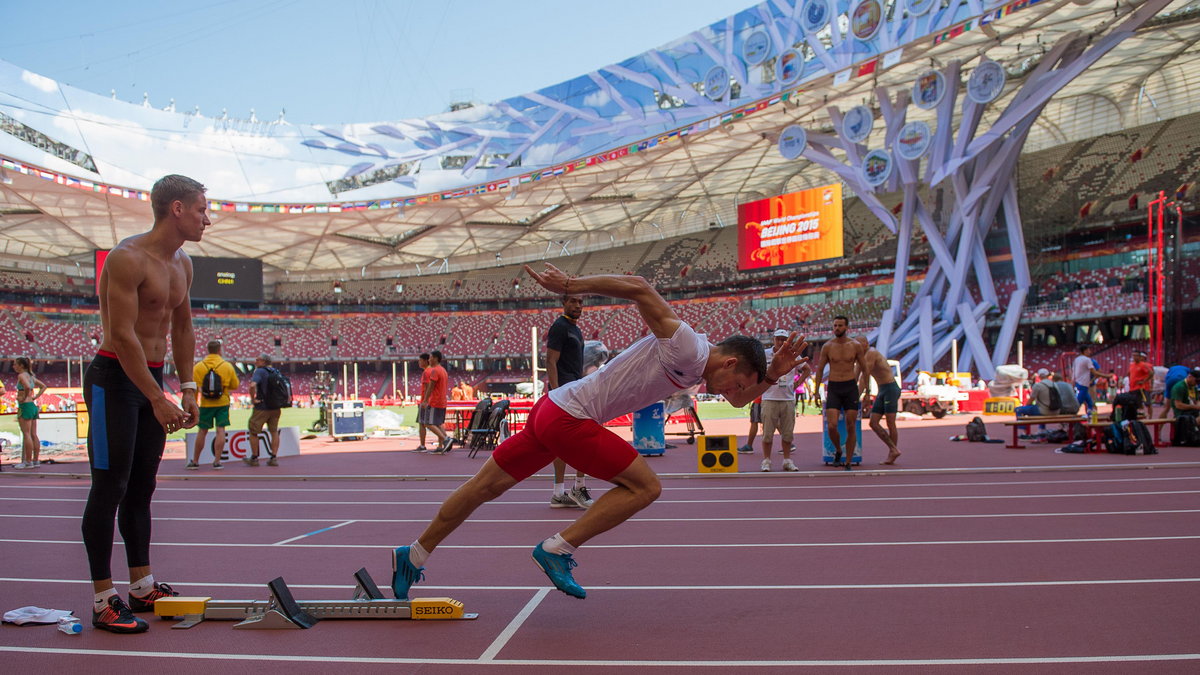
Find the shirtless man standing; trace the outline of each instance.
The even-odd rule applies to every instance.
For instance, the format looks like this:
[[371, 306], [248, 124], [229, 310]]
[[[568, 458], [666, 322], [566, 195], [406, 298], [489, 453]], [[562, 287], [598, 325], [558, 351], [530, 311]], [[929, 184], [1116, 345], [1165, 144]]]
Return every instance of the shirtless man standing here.
[[[851, 470], [856, 441], [855, 426], [860, 404], [860, 392], [866, 390], [868, 367], [864, 359], [864, 352], [859, 343], [847, 337], [848, 319], [844, 316], [835, 316], [833, 323], [834, 338], [822, 346], [814, 373], [818, 384], [825, 378], [824, 370], [827, 365], [829, 369], [826, 391], [825, 410], [827, 433], [835, 449], [834, 466], [842, 464], [843, 456], [845, 470]], [[845, 413], [846, 437], [844, 456], [838, 426], [839, 412]]]
[[[892, 466], [901, 454], [898, 448], [898, 431], [896, 420], [901, 390], [895, 379], [892, 369], [884, 355], [876, 349], [870, 347], [868, 339], [864, 336], [859, 336], [857, 340], [865, 352], [864, 359], [869, 369], [867, 374], [875, 380], [879, 390], [871, 407], [870, 426], [889, 449], [888, 457], [879, 464]], [[880, 420], [886, 416], [887, 426], [886, 432]], [[865, 402], [870, 403], [869, 394]]]
[[[156, 599], [177, 594], [166, 584], [154, 582], [149, 560], [151, 525], [150, 504], [167, 433], [195, 426], [199, 416], [193, 375], [195, 342], [190, 311], [191, 259], [180, 248], [187, 241], [199, 242], [209, 223], [203, 185], [189, 178], [170, 174], [153, 185], [151, 198], [154, 221], [151, 231], [122, 240], [109, 254], [99, 280], [99, 299], [104, 338], [84, 377], [84, 396], [92, 418], [87, 441], [92, 484], [82, 519], [82, 532], [94, 588], [93, 627], [116, 633], [139, 633], [148, 630], [148, 623], [131, 613], [152, 611]], [[128, 605], [115, 591], [110, 570], [115, 518], [124, 541], [131, 582]], [[171, 402], [162, 391], [163, 366], [170, 332], [175, 370], [181, 375], [182, 408]]]

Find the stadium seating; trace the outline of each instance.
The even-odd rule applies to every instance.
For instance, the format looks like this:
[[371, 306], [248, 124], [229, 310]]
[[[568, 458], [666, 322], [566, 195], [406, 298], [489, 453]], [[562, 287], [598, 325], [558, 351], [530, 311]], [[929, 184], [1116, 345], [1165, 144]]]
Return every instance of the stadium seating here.
[[[518, 264], [462, 272], [450, 261], [442, 273], [436, 264], [406, 278], [339, 279], [340, 294], [332, 280], [280, 281], [266, 286], [267, 303], [250, 315], [235, 310], [194, 312], [197, 356], [210, 339], [222, 339], [225, 357], [245, 364], [262, 352], [288, 363], [392, 360], [439, 348], [450, 359], [528, 358], [531, 328], [538, 327], [540, 341], [558, 313], [557, 299], [526, 277]], [[1140, 315], [1146, 308], [1141, 238], [1101, 237], [1110, 225], [1140, 222], [1146, 202], [1161, 190], [1171, 196], [1200, 171], [1200, 113], [1025, 153], [1018, 171], [1020, 208], [1033, 265], [1033, 286], [1022, 317], [1039, 321], [1069, 321]], [[611, 273], [644, 275], [669, 298], [682, 318], [715, 341], [739, 333], [766, 339], [777, 327], [793, 328], [819, 340], [828, 336], [833, 315], [846, 314], [855, 334], [873, 329], [889, 304], [896, 239], [856, 196], [845, 199], [845, 257], [796, 267], [742, 272], [737, 271], [737, 232], [731, 212], [711, 229], [661, 239], [650, 223], [638, 224], [631, 244], [561, 256], [573, 242], [547, 247], [546, 258], [569, 274]], [[93, 280], [54, 272], [0, 269], [0, 281], [9, 301], [0, 311], [0, 357], [28, 356], [45, 360], [89, 359], [102, 338], [94, 301]], [[647, 332], [633, 305], [596, 298], [587, 300], [580, 325], [586, 339], [600, 339], [613, 350], [623, 349]], [[1200, 257], [1190, 253], [1171, 275], [1188, 307], [1200, 308]], [[1135, 343], [1126, 342], [1103, 349], [1097, 356], [1105, 369], [1126, 364]], [[1055, 365], [1060, 348], [1026, 347], [1026, 363], [1035, 367]], [[1006, 307], [1016, 283], [998, 274], [997, 290], [1001, 307]], [[1200, 354], [1200, 338], [1188, 335], [1178, 351], [1192, 359]], [[360, 371], [360, 387], [384, 388], [391, 372], [369, 380]], [[928, 244], [921, 238], [914, 241], [914, 259], [928, 255]], [[786, 191], [808, 187], [811, 177], [786, 181]], [[880, 195], [885, 208], [899, 209], [899, 195]], [[1192, 186], [1183, 203], [1194, 210], [1196, 187]], [[311, 369], [297, 371], [302, 389], [311, 378]], [[1138, 195], [1139, 211], [1129, 211], [1129, 196]], [[1001, 258], [1007, 251], [993, 246], [990, 252]], [[1096, 233], [1080, 243], [1079, 231]], [[926, 204], [935, 205], [935, 195], [925, 194]]]

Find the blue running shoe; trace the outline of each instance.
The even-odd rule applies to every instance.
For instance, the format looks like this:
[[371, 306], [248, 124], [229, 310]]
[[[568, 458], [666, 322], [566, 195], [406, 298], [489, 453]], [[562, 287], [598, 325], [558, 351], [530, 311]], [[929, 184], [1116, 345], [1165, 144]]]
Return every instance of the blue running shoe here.
[[408, 593], [412, 585], [424, 580], [423, 567], [417, 569], [411, 562], [409, 552], [411, 546], [402, 546], [393, 550], [393, 571], [391, 586], [396, 599], [401, 600], [409, 600]]
[[578, 565], [570, 554], [553, 554], [544, 550], [542, 543], [539, 543], [532, 552], [532, 557], [535, 562], [545, 573], [557, 589], [571, 596], [581, 599], [586, 598], [586, 591], [575, 582], [570, 570]]

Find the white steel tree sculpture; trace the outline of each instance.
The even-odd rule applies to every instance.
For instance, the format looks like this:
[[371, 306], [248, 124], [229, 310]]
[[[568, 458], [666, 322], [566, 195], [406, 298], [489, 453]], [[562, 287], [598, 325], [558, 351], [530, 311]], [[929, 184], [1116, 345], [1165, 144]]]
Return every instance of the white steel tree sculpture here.
[[[964, 342], [957, 369], [976, 369], [982, 378], [993, 379], [996, 367], [1008, 359], [1031, 281], [1017, 199], [1015, 171], [1020, 152], [1037, 116], [1055, 94], [1168, 4], [1168, 0], [1148, 0], [1105, 35], [1070, 33], [1062, 37], [1024, 78], [1020, 88], [990, 128], [981, 130], [984, 107], [1000, 95], [1005, 73], [996, 62], [981, 58], [964, 87], [959, 60], [921, 74], [914, 88], [898, 90], [893, 98], [884, 87], [875, 89], [881, 115], [886, 124], [885, 149], [870, 150], [845, 128], [846, 116], [865, 114], [862, 108], [844, 113], [835, 106], [827, 108], [835, 135], [815, 134], [791, 126], [781, 134], [780, 149], [788, 157], [784, 144], [802, 145], [804, 158], [835, 172], [898, 238], [891, 304], [871, 338], [881, 352], [899, 360], [903, 371], [931, 370], [958, 339]], [[1002, 230], [1011, 249], [1015, 287], [1005, 308], [1001, 307], [983, 243], [994, 223]], [[926, 273], [913, 297], [906, 302], [906, 290], [915, 224], [919, 224], [929, 243], [931, 255]], [[936, 115], [934, 132], [923, 122], [908, 123], [906, 118], [914, 92]], [[950, 194], [952, 205], [937, 216], [924, 202], [921, 193], [937, 186]], [[989, 351], [983, 331], [987, 313], [995, 307], [1003, 310], [1003, 321], [994, 345]], [[876, 193], [902, 191], [903, 199], [899, 222], [877, 197]], [[846, 155], [844, 161], [835, 157], [831, 149], [838, 148]], [[980, 297], [971, 296], [972, 275]]]

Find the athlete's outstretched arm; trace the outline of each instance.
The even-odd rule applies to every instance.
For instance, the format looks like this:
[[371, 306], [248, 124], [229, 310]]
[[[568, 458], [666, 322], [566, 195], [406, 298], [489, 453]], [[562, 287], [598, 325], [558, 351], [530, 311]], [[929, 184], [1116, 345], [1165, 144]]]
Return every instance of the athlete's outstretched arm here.
[[726, 393], [726, 399], [735, 407], [740, 408], [752, 402], [777, 383], [779, 379], [786, 377], [790, 378], [795, 370], [802, 367], [807, 371], [809, 359], [799, 355], [809, 346], [804, 337], [792, 332], [786, 342], [774, 349], [772, 360], [768, 364], [766, 378], [754, 386], [746, 389], [738, 396]]
[[539, 274], [527, 265], [523, 266], [527, 273], [544, 288], [556, 294], [593, 294], [630, 300], [634, 301], [647, 325], [655, 336], [661, 338], [671, 338], [681, 321], [668, 304], [644, 278], [630, 275], [593, 275], [581, 277], [571, 277], [550, 263], [545, 263], [545, 270]]

